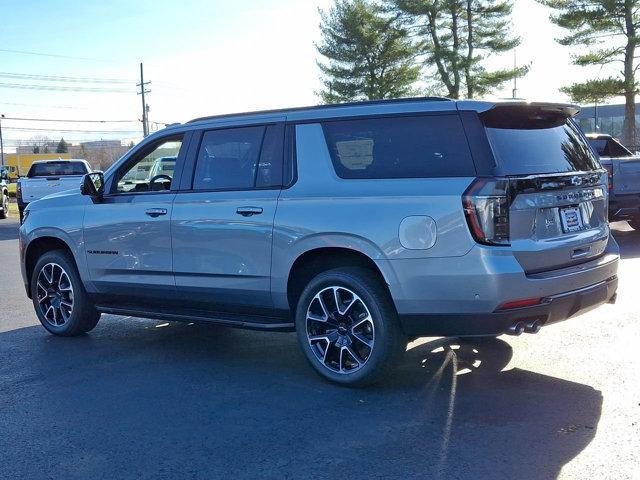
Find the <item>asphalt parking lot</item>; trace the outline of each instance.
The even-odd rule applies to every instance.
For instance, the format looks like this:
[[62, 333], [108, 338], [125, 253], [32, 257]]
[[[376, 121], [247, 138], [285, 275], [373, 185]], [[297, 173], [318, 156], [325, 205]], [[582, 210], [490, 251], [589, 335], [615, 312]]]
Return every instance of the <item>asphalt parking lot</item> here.
[[156, 479], [201, 478], [510, 478], [640, 478], [640, 313], [638, 307], [640, 276], [640, 235], [619, 224], [614, 233], [622, 247], [618, 304], [608, 305], [581, 317], [543, 329], [540, 333], [474, 343], [423, 338], [410, 345], [404, 363], [390, 382], [365, 390], [345, 389], [325, 383], [306, 365], [293, 334], [251, 332], [219, 327], [105, 316], [92, 333], [75, 339], [52, 337], [40, 326], [25, 295], [19, 274], [16, 220], [0, 220], [0, 478]]

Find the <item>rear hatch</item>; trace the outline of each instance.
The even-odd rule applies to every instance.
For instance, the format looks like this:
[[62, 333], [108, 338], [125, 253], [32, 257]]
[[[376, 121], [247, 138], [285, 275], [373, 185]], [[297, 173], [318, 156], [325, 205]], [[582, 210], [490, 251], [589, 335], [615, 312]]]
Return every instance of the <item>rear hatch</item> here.
[[589, 261], [603, 254], [608, 241], [609, 232], [607, 212], [607, 175], [582, 133], [571, 118], [577, 109], [551, 104], [505, 104], [480, 114], [496, 163], [496, 172], [503, 181], [506, 200], [505, 215], [508, 219], [508, 243], [525, 272], [533, 273], [557, 269]]

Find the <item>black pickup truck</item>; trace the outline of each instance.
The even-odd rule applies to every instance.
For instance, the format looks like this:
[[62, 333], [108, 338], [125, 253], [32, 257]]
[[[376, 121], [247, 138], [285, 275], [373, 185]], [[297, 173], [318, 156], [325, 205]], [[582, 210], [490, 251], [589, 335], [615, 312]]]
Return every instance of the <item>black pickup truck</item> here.
[[604, 134], [587, 134], [587, 138], [600, 157], [601, 164], [607, 169], [609, 178], [609, 221], [615, 221], [626, 220], [633, 229], [640, 231], [640, 155], [634, 154], [610, 135]]

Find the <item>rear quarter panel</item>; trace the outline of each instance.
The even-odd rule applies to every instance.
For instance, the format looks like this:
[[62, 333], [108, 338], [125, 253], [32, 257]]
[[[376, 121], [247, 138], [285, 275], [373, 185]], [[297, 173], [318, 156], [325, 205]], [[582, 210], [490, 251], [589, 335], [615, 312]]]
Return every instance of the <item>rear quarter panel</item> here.
[[[455, 257], [465, 255], [474, 245], [463, 214], [461, 196], [474, 178], [344, 180], [336, 175], [320, 124], [305, 124], [296, 126], [296, 141], [298, 176], [296, 184], [281, 193], [275, 218], [272, 266], [272, 289], [276, 307], [287, 308], [286, 292], [288, 276], [292, 265], [299, 256], [310, 250], [325, 247], [342, 247], [360, 252], [377, 262], [388, 283], [396, 277], [392, 261], [413, 258]], [[408, 216], [430, 216], [436, 224], [436, 242], [430, 249], [410, 250], [400, 244], [399, 229], [401, 221]]]

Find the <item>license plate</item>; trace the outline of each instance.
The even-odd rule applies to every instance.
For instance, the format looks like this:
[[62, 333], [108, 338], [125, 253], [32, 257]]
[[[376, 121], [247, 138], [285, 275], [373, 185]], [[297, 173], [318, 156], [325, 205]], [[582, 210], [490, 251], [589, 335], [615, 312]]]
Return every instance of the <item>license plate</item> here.
[[560, 208], [560, 214], [562, 225], [564, 232], [569, 233], [579, 231], [584, 228], [580, 210], [578, 207], [571, 207], [567, 208]]

